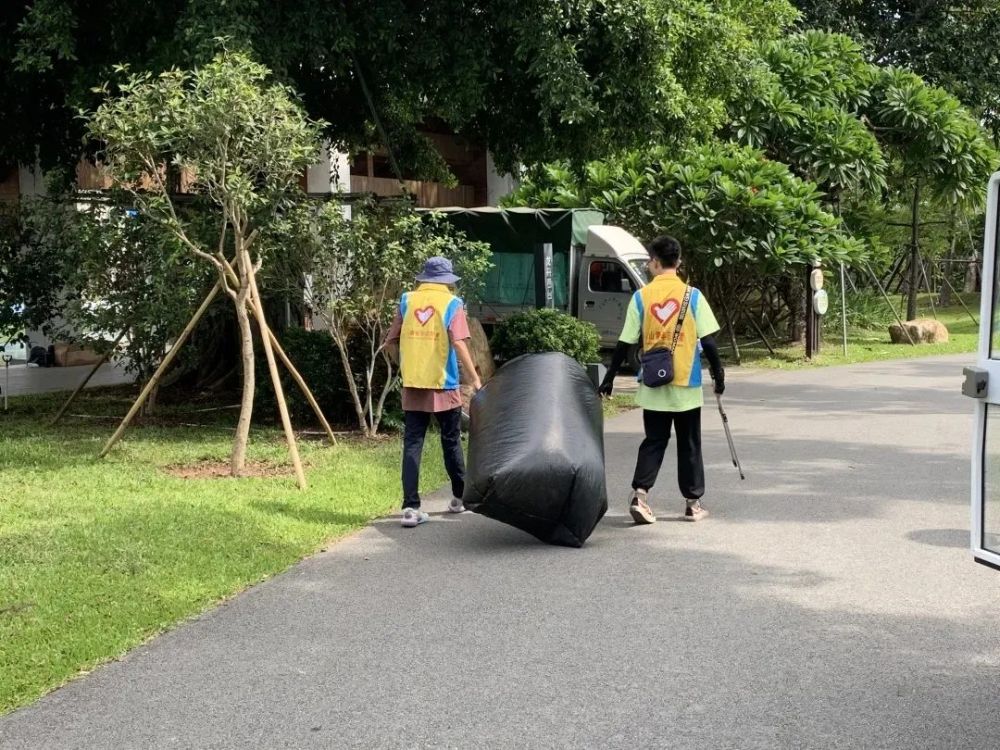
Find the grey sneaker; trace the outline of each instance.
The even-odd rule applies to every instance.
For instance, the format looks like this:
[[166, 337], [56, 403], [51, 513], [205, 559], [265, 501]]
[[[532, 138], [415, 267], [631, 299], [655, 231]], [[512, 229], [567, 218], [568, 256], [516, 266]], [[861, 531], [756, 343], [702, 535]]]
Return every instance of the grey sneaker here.
[[689, 503], [686, 508], [684, 518], [685, 521], [696, 522], [709, 516], [709, 511], [703, 507], [699, 501], [695, 501], [694, 503]]
[[461, 498], [454, 497], [449, 501], [448, 510], [449, 512], [458, 514], [459, 513], [464, 513], [466, 509]]
[[428, 521], [429, 517], [427, 513], [419, 509], [411, 508], [406, 508], [403, 512], [401, 523], [402, 527], [415, 527]]

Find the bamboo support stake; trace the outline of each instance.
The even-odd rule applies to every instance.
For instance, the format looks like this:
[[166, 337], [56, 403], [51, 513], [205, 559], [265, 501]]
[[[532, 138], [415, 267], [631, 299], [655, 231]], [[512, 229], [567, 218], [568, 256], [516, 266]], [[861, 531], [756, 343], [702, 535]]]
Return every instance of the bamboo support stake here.
[[769, 352], [772, 357], [777, 356], [774, 348], [767, 338], [762, 328], [751, 314], [746, 316], [744, 316], [750, 323], [761, 338], [761, 340]]
[[319, 420], [327, 435], [331, 445], [337, 445], [337, 440], [333, 431], [310, 389], [301, 375], [294, 366], [281, 346], [273, 332], [268, 326], [267, 333], [274, 350], [307, 400]]
[[144, 388], [115, 432], [98, 455], [98, 459], [105, 457], [125, 431], [132, 420], [141, 408], [149, 394], [158, 383], [170, 365], [179, 353], [182, 347], [221, 289], [221, 282], [217, 282], [191, 319]]
[[[337, 439], [313, 394], [304, 379], [292, 363], [274, 333], [258, 313], [256, 305], [251, 303], [250, 307], [261, 331], [267, 331], [267, 335], [277, 355], [307, 400], [324, 429], [332, 446], [337, 444]], [[237, 279], [231, 268], [227, 268], [227, 274], [232, 281]]]
[[958, 300], [965, 311], [969, 316], [977, 327], [979, 326], [979, 321], [968, 308], [961, 295], [947, 277], [947, 273], [941, 277], [955, 295]]
[[929, 301], [933, 317], [937, 320], [936, 308], [933, 299], [933, 291], [931, 287], [925, 265], [922, 258], [920, 258], [920, 269], [926, 289], [929, 294]]
[[299, 488], [304, 490], [308, 487], [301, 462], [294, 433], [286, 403], [271, 339], [270, 330], [266, 322], [263, 308], [256, 282], [255, 274], [250, 263], [251, 269], [248, 275], [250, 288], [250, 304], [255, 310], [264, 350], [267, 361], [291, 460], [295, 471]]
[[49, 426], [55, 426], [61, 419], [72, 404], [96, 373], [108, 360], [128, 331], [128, 327], [125, 327], [114, 342], [111, 347], [101, 358], [77, 387], [63, 405], [59, 411], [51, 421]]

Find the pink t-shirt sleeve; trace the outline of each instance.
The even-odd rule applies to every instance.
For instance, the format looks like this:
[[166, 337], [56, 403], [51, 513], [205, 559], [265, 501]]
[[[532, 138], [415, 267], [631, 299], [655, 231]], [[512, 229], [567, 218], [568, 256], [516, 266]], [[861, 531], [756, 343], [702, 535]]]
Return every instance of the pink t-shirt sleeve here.
[[451, 341], [462, 341], [471, 338], [467, 316], [464, 307], [460, 307], [452, 319], [449, 328], [449, 333]]
[[398, 341], [401, 335], [402, 319], [399, 311], [397, 308], [394, 319], [385, 338], [386, 343], [390, 343]]

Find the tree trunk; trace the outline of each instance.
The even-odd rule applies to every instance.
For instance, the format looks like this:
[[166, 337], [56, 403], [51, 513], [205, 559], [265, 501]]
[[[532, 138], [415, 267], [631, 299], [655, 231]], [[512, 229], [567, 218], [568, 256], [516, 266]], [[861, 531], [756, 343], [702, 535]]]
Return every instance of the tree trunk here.
[[[156, 409], [159, 392], [163, 383], [164, 377], [161, 378], [151, 385], [149, 392], [140, 412], [140, 416], [146, 418], [154, 416]], [[145, 367], [141, 374], [141, 381], [144, 386], [150, 384], [157, 368], [151, 367]], [[147, 352], [143, 351], [142, 358], [146, 361], [150, 361], [153, 355], [152, 352]]]
[[366, 406], [367, 420], [372, 437], [377, 434], [378, 426], [378, 421], [375, 411], [373, 390], [374, 384], [374, 377], [377, 364], [377, 358], [376, 349], [373, 344], [370, 348], [370, 360], [366, 370]]
[[966, 268], [963, 290], [966, 293], [973, 293], [979, 291], [979, 273], [978, 262], [979, 258], [978, 253], [974, 253], [970, 258]]
[[805, 292], [797, 275], [791, 273], [786, 276], [785, 283], [785, 303], [789, 311], [788, 334], [790, 342], [796, 344], [804, 344], [806, 319], [805, 308]]
[[392, 362], [383, 350], [382, 357], [387, 369], [387, 377], [377, 404], [374, 422], [375, 431], [379, 428], [384, 412], [385, 403], [392, 390], [394, 375], [394, 368]]
[[339, 353], [346, 380], [358, 420], [359, 426], [365, 437], [373, 437], [368, 425], [365, 409], [357, 389], [357, 385], [354, 379], [354, 374], [350, 363], [346, 339], [341, 336], [331, 321], [327, 321]]
[[910, 262], [906, 320], [914, 320], [917, 316], [917, 304], [920, 285], [919, 220], [920, 183], [919, 178], [915, 181], [912, 203], [911, 222], [911, 255]]
[[239, 292], [236, 307], [236, 314], [240, 333], [242, 374], [242, 395], [240, 412], [231, 457], [231, 473], [237, 477], [245, 467], [254, 400], [255, 384], [253, 337], [247, 306], [248, 287], [244, 286]]
[[158, 382], [150, 391], [148, 396], [144, 405], [144, 416], [149, 417], [153, 416], [156, 410], [159, 391], [161, 386]]

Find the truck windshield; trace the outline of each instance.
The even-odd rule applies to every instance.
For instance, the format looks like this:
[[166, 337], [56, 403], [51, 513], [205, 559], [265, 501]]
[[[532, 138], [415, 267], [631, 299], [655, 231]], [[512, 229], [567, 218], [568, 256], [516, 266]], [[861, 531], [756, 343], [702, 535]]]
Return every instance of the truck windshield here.
[[645, 284], [649, 282], [649, 276], [646, 259], [631, 259], [629, 262], [630, 265], [637, 274], [641, 281]]

